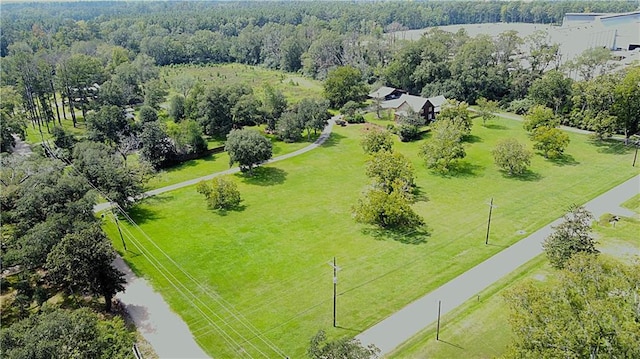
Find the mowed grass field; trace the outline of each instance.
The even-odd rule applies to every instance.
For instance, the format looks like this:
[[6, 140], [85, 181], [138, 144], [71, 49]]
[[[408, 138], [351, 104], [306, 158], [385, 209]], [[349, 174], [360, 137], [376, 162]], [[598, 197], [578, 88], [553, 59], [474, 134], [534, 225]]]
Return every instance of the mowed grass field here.
[[[564, 160], [554, 162], [535, 156], [529, 173], [523, 179], [507, 178], [494, 166], [490, 151], [500, 138], [515, 137], [531, 146], [519, 122], [498, 118], [485, 128], [476, 120], [464, 159], [457, 174], [446, 176], [431, 173], [417, 155], [419, 147], [429, 137], [414, 143], [396, 143], [395, 148], [410, 158], [416, 169], [418, 200], [413, 207], [426, 219], [428, 234], [420, 233], [408, 236], [396, 236], [354, 223], [350, 210], [371, 181], [364, 175], [366, 159], [359, 144], [365, 125], [337, 126], [329, 141], [314, 151], [262, 168], [254, 178], [230, 176], [237, 182], [244, 200], [242, 209], [221, 214], [207, 209], [203, 198], [192, 186], [148, 199], [130, 211], [139, 228], [121, 223], [130, 251], [122, 254], [137, 273], [150, 279], [154, 286], [186, 321], [196, 339], [208, 353], [218, 358], [252, 357], [287, 355], [294, 358], [303, 357], [310, 338], [321, 328], [332, 338], [355, 335], [509, 245], [562, 215], [569, 204], [585, 202], [638, 173], [638, 169], [631, 167], [633, 152], [616, 143], [596, 145], [585, 135], [570, 134], [571, 142]], [[327, 263], [335, 256], [339, 267], [337, 328], [332, 328], [332, 269]], [[493, 213], [490, 246], [484, 245], [489, 200], [493, 197], [496, 208]], [[104, 221], [117, 249], [123, 251], [117, 232], [111, 221]]]
[[[442, 318], [440, 333], [440, 341], [436, 341], [436, 326], [432, 325], [390, 354], [388, 358], [443, 358], [492, 358], [502, 354], [513, 339], [514, 335], [508, 322], [509, 312], [503, 297], [504, 292], [526, 280], [533, 280], [545, 285], [553, 283], [555, 270], [550, 267], [545, 256], [540, 255], [483, 292], [476, 298], [471, 299], [465, 304]], [[614, 226], [604, 219], [593, 225], [594, 235], [598, 241], [597, 247], [603, 254], [623, 260], [640, 260], [640, 240], [637, 235], [640, 231], [640, 221], [636, 218], [623, 218]], [[640, 214], [640, 196], [635, 196], [632, 200], [624, 205]]]
[[172, 86], [177, 77], [190, 77], [196, 81], [200, 81], [206, 85], [220, 85], [225, 86], [239, 84], [244, 84], [252, 88], [256, 95], [261, 96], [264, 90], [264, 86], [268, 84], [282, 92], [290, 103], [296, 103], [305, 98], [322, 97], [323, 90], [321, 82], [310, 79], [290, 73], [285, 73], [260, 67], [240, 64], [214, 64], [210, 65], [198, 66], [191, 65], [162, 67], [161, 78]]

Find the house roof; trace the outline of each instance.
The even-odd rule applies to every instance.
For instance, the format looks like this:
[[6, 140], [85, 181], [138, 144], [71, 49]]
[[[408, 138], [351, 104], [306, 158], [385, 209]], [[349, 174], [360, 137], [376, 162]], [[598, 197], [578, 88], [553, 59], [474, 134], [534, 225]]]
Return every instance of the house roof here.
[[384, 98], [389, 95], [396, 91], [397, 89], [389, 87], [383, 86], [381, 87], [375, 91], [370, 93], [368, 96], [372, 98]]
[[437, 96], [428, 98], [428, 100], [434, 107], [434, 112], [440, 112], [440, 107], [446, 102], [446, 98], [442, 95]]

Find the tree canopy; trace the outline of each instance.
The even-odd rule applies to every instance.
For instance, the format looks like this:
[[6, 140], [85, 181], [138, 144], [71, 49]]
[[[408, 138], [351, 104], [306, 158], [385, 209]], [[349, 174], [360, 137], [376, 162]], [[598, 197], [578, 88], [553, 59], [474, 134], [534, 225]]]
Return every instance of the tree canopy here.
[[227, 137], [225, 148], [230, 158], [229, 164], [231, 167], [234, 163], [238, 163], [242, 172], [254, 173], [252, 169], [272, 157], [272, 145], [271, 141], [254, 130], [243, 129], [241, 130], [232, 130]]

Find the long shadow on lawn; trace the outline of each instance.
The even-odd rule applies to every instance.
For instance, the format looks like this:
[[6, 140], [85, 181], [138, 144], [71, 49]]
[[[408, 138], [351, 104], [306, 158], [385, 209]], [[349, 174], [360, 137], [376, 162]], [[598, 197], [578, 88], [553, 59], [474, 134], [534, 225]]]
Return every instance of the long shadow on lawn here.
[[462, 350], [464, 350], [464, 348], [462, 346], [445, 341], [445, 340], [440, 339], [437, 341], [444, 343]]
[[286, 179], [287, 172], [279, 168], [273, 167], [258, 167], [253, 169], [253, 174], [249, 175], [248, 173], [236, 173], [235, 176], [239, 178], [246, 184], [264, 186], [269, 186], [278, 185], [284, 183]]
[[148, 221], [157, 220], [163, 218], [158, 215], [158, 212], [153, 210], [148, 207], [134, 206], [128, 210], [129, 216], [138, 224], [142, 224]]
[[515, 175], [511, 175], [506, 171], [502, 170], [499, 172], [501, 172], [504, 178], [511, 179], [528, 182], [535, 182], [539, 181], [543, 179], [543, 176], [538, 173], [534, 172], [530, 170], [526, 170], [523, 174]]
[[345, 138], [346, 137], [337, 133], [333, 132], [334, 133], [331, 133], [329, 138], [321, 145], [324, 147], [332, 147], [337, 146], [340, 142], [341, 140]]
[[377, 240], [391, 240], [406, 244], [417, 245], [426, 243], [428, 238], [431, 234], [428, 228], [426, 226], [422, 228], [414, 230], [399, 230], [375, 228], [366, 228], [362, 230], [363, 234], [371, 236]]
[[436, 171], [433, 171], [433, 173], [440, 176], [444, 178], [451, 178], [462, 177], [460, 178], [469, 177], [475, 177], [479, 176], [479, 172], [485, 168], [485, 167], [465, 161], [461, 161], [451, 166], [448, 172], [444, 173]]
[[574, 166], [580, 164], [580, 162], [576, 161], [574, 157], [568, 154], [563, 154], [563, 155], [559, 157], [554, 159], [550, 159], [550, 163], [551, 162], [558, 166]]
[[498, 124], [489, 123], [482, 126], [489, 129], [500, 130], [504, 130], [508, 129], [506, 126]]
[[605, 140], [600, 140], [594, 139], [590, 141], [592, 145], [594, 145], [600, 153], [612, 154], [621, 155], [626, 154], [634, 150], [635, 150], [635, 146], [631, 145], [625, 145], [623, 141], [609, 139]]

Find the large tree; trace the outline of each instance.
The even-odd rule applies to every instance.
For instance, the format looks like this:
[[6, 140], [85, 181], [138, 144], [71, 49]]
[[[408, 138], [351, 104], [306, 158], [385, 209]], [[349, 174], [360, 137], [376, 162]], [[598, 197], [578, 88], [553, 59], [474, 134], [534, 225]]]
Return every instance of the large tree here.
[[523, 145], [513, 138], [508, 138], [498, 142], [492, 152], [496, 165], [505, 171], [506, 171], [509, 176], [523, 174], [531, 163], [531, 152], [526, 149], [524, 145]]
[[562, 156], [570, 141], [569, 136], [562, 131], [556, 128], [544, 126], [540, 126], [533, 130], [531, 137], [532, 141], [534, 141], [534, 148], [541, 151], [545, 158], [558, 158]]
[[86, 119], [88, 135], [91, 140], [100, 142], [104, 142], [110, 145], [117, 145], [122, 136], [127, 135], [130, 131], [129, 121], [126, 118], [123, 110], [117, 106], [110, 105], [101, 107], [99, 111], [88, 114]]
[[174, 143], [168, 135], [164, 125], [156, 121], [143, 124], [143, 128], [140, 137], [141, 148], [140, 149], [140, 158], [145, 161], [149, 162], [156, 170], [164, 166], [175, 157], [176, 151]]
[[570, 110], [570, 105], [572, 85], [572, 80], [560, 72], [558, 71], [549, 71], [541, 78], [534, 81], [529, 89], [528, 96], [534, 103], [553, 109], [554, 114], [558, 115], [566, 113]]
[[615, 99], [613, 111], [617, 118], [618, 126], [625, 136], [626, 143], [631, 136], [638, 133], [640, 129], [640, 85], [640, 66], [628, 69], [622, 81], [615, 87]]
[[400, 153], [388, 151], [378, 151], [373, 154], [367, 163], [366, 172], [367, 176], [373, 179], [376, 186], [390, 193], [398, 184], [404, 192], [412, 192], [414, 184], [414, 172], [413, 165], [405, 156]]
[[307, 354], [310, 359], [376, 359], [381, 350], [372, 345], [365, 347], [357, 340], [350, 338], [345, 338], [332, 341], [327, 340], [325, 331], [321, 330], [311, 339]]
[[229, 164], [238, 163], [242, 172], [246, 172], [253, 173], [253, 168], [271, 158], [273, 153], [271, 141], [254, 130], [244, 129], [240, 130], [232, 130], [227, 137], [225, 149], [229, 155], [230, 160]]
[[361, 145], [365, 153], [372, 154], [381, 151], [391, 151], [393, 147], [393, 141], [389, 132], [384, 130], [379, 129], [374, 127], [364, 134], [361, 141]]
[[564, 221], [557, 226], [553, 227], [554, 231], [551, 235], [546, 238], [543, 244], [543, 248], [552, 266], [556, 268], [563, 268], [568, 260], [574, 255], [579, 252], [590, 253], [599, 253], [595, 246], [596, 242], [591, 233], [591, 222], [594, 216], [583, 207], [573, 205], [563, 217]]
[[640, 314], [638, 310], [638, 302], [640, 283], [640, 266], [638, 262], [629, 265], [584, 253], [577, 254], [566, 263], [566, 268], [555, 275], [559, 279], [544, 284], [528, 281], [507, 292], [505, 298], [511, 313], [509, 321], [515, 335], [515, 339], [505, 356], [511, 358], [640, 358]]
[[102, 295], [105, 300], [105, 310], [110, 312], [113, 297], [116, 293], [124, 290], [124, 274], [117, 269], [112, 264], [116, 254], [107, 237], [98, 225], [93, 225], [75, 233], [66, 235], [60, 242], [56, 244], [47, 256], [45, 267], [47, 271], [46, 277], [50, 283], [60, 288], [78, 293], [88, 292], [94, 295]]
[[101, 143], [85, 141], [77, 144], [74, 149], [73, 155], [75, 168], [83, 174], [91, 184], [100, 190], [102, 194], [106, 195], [108, 199], [116, 203], [123, 208], [127, 208], [132, 204], [132, 200], [136, 198], [142, 191], [143, 184], [142, 181], [143, 175], [136, 169], [126, 166], [121, 157], [115, 154], [113, 149]]
[[363, 80], [361, 71], [351, 66], [341, 66], [329, 72], [324, 83], [324, 89], [325, 97], [329, 100], [330, 104], [333, 108], [340, 108], [349, 101], [359, 102], [365, 99], [368, 91], [366, 86]]
[[111, 319], [102, 319], [96, 314], [85, 308], [74, 310], [55, 309], [48, 307], [41, 312], [33, 315], [10, 326], [4, 325], [0, 333], [0, 345], [2, 349], [3, 358], [10, 359], [33, 358], [126, 358], [131, 356], [131, 348], [134, 342], [134, 337], [128, 330], [123, 320], [118, 317]]
[[198, 184], [197, 189], [198, 193], [204, 195], [207, 201], [208, 207], [217, 210], [227, 210], [232, 209], [238, 206], [242, 200], [241, 195], [236, 184], [232, 181], [223, 177], [217, 177], [208, 182], [202, 181]]
[[462, 142], [463, 137], [466, 132], [461, 121], [454, 122], [450, 120], [438, 119], [431, 128], [432, 136], [420, 149], [420, 154], [425, 160], [428, 168], [432, 168], [440, 172], [448, 172], [456, 159], [464, 158], [466, 155]]
[[404, 184], [396, 180], [391, 191], [380, 188], [372, 188], [365, 192], [356, 205], [352, 209], [354, 216], [357, 222], [379, 226], [383, 229], [400, 230], [405, 231], [415, 229], [425, 224], [424, 221], [411, 207], [411, 194], [406, 192], [403, 188]]

